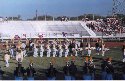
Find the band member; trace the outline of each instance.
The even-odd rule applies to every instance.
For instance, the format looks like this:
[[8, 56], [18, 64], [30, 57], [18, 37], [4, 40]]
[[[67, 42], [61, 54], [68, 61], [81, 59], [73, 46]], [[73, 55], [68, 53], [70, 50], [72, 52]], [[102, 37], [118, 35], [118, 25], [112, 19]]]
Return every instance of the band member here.
[[84, 44], [83, 43], [83, 39], [81, 39], [80, 45], [80, 49], [81, 47], [83, 50]]
[[47, 76], [48, 80], [55, 80], [56, 79], [56, 75], [57, 71], [53, 66], [53, 65], [50, 61], [50, 66], [47, 70]]
[[68, 42], [66, 42], [66, 44], [68, 47], [69, 51], [69, 55], [73, 56], [71, 55], [73, 55], [73, 50], [75, 47], [73, 49], [73, 45], [72, 41], [69, 41], [69, 45], [67, 44]]
[[85, 62], [85, 66], [89, 66], [89, 58], [87, 56], [85, 59], [85, 60], [84, 64]]
[[6, 45], [5, 43], [6, 47], [6, 50], [9, 50], [9, 41], [6, 41]]
[[88, 44], [88, 53], [89, 57], [91, 54], [91, 50], [92, 50], [89, 42]]
[[85, 48], [86, 54], [86, 55], [90, 56], [91, 54], [91, 48], [89, 43], [87, 43]]
[[34, 51], [34, 44], [30, 39], [29, 43], [28, 47], [29, 45], [29, 51]]
[[65, 44], [65, 57], [67, 57], [69, 52], [68, 45]]
[[107, 65], [107, 61], [104, 59], [101, 65], [102, 74], [101, 75], [102, 80], [106, 80], [107, 72], [106, 73]]
[[78, 56], [78, 49], [79, 47], [76, 41], [75, 46], [75, 56]]
[[53, 44], [53, 57], [57, 56], [56, 55], [57, 50], [55, 44]]
[[26, 43], [26, 47], [27, 53], [29, 51], [30, 43], [30, 42], [27, 38]]
[[71, 65], [69, 66], [71, 78], [71, 80], [75, 80], [75, 76], [77, 71], [77, 68], [73, 61], [71, 61]]
[[49, 42], [47, 45], [47, 57], [50, 57], [50, 51], [51, 53]]
[[99, 55], [99, 51], [100, 49], [99, 45], [99, 41], [97, 41], [95, 45], [97, 55]]
[[26, 44], [25, 43], [21, 43], [21, 48], [23, 53], [23, 57], [26, 57], [27, 56], [26, 51]]
[[29, 43], [31, 48], [32, 46], [33, 48], [34, 42], [30, 40]]
[[36, 44], [34, 44], [34, 55], [32, 56], [37, 57], [38, 55], [38, 49]]
[[75, 41], [75, 48], [72, 48], [73, 54], [75, 56], [79, 55], [78, 54], [78, 45]]
[[84, 51], [84, 46], [83, 39], [81, 39], [79, 51], [82, 56], [84, 54], [83, 51], [84, 53], [83, 49]]
[[10, 55], [8, 53], [10, 52], [6, 52], [4, 56], [4, 59], [6, 63], [6, 67], [9, 67], [9, 62], [8, 62], [10, 59]]
[[44, 48], [42, 47], [45, 45], [41, 44], [40, 47], [40, 57], [43, 57]]
[[83, 72], [84, 72], [83, 76], [83, 80], [92, 80], [92, 75], [90, 74], [90, 70], [89, 65], [89, 63], [90, 65], [89, 60], [87, 56], [85, 59], [85, 62], [83, 63], [85, 63], [83, 67]]
[[106, 80], [113, 80], [113, 76], [114, 70], [113, 66], [111, 62], [111, 58], [106, 59], [108, 60], [107, 63], [107, 67], [106, 71], [107, 73]]
[[105, 45], [106, 44], [102, 43], [102, 56], [104, 56], [105, 52]]
[[17, 50], [21, 49], [21, 41], [18, 41], [17, 47], [16, 45]]
[[17, 62], [22, 62], [23, 60], [23, 55], [21, 49], [18, 49], [16, 54], [16, 58]]
[[74, 48], [72, 48], [72, 52], [71, 56], [75, 56], [76, 52], [76, 49]]
[[15, 51], [14, 45], [11, 45], [10, 50], [11, 57], [15, 58], [13, 57], [15, 57], [14, 52], [15, 54], [14, 50]]
[[60, 42], [59, 46], [59, 50], [58, 48], [59, 53], [59, 57], [63, 57], [62, 56], [63, 51], [62, 46]]
[[17, 66], [15, 71], [14, 69], [14, 72], [15, 80], [23, 80], [24, 74], [26, 71], [24, 68], [23, 66], [22, 68], [22, 65], [19, 61], [18, 64], [18, 68]]
[[34, 75], [36, 72], [34, 68], [33, 67], [33, 63], [30, 63], [28, 68], [26, 69], [27, 75], [27, 79], [30, 80], [34, 80]]
[[4, 73], [4, 72], [1, 68], [0, 66], [0, 79], [1, 81]]
[[69, 60], [67, 63], [66, 61], [66, 66], [64, 66], [63, 71], [65, 75], [65, 80], [71, 80], [70, 70], [69, 66], [70, 66]]
[[[72, 46], [71, 55], [76, 56], [76, 52], [77, 54], [76, 49], [78, 48], [78, 44], [77, 44], [75, 39], [72, 40], [71, 48]], [[74, 52], [73, 54], [73, 50], [74, 48]]]

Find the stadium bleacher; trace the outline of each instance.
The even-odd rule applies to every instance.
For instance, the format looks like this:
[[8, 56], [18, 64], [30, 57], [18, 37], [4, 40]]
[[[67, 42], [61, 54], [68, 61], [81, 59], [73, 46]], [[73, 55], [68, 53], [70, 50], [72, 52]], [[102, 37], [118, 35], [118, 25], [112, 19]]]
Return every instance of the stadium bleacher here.
[[[22, 36], [22, 34], [26, 34], [27, 38], [38, 38], [38, 34], [42, 34], [42, 33], [46, 35], [44, 35], [45, 39], [47, 37], [52, 38], [50, 37], [55, 37], [55, 38], [58, 36], [53, 36], [53, 34], [58, 34], [60, 35], [60, 38], [64, 36], [63, 35], [61, 36], [60, 34], [62, 34], [62, 32], [66, 33], [67, 36], [71, 37], [73, 37], [69, 35], [74, 34], [75, 36], [79, 38], [83, 36], [90, 36], [90, 35], [86, 29], [81, 25], [81, 21], [69, 21], [67, 22], [63, 21], [65, 22], [57, 21], [7, 21], [9, 22], [4, 22], [0, 23], [0, 27], [1, 39], [8, 39], [12, 38], [16, 35], [20, 36], [21, 38]], [[49, 34], [50, 36], [47, 35]], [[84, 23], [83, 21], [82, 23]], [[76, 35], [77, 33], [77, 36]]]
[[[8, 21], [4, 22], [0, 22], [0, 39], [10, 39], [14, 38], [15, 35], [17, 35], [21, 38], [24, 38], [23, 34], [27, 35], [24, 37], [29, 38], [39, 38], [39, 35], [43, 35], [43, 38], [65, 38], [65, 36], [63, 36], [63, 32], [65, 34], [67, 38], [79, 38], [83, 37], [81, 38], [95, 37], [93, 38], [97, 37], [97, 38], [102, 36], [102, 32], [98, 32], [88, 28], [86, 24], [87, 24], [87, 22], [79, 21]], [[115, 36], [122, 36], [119, 34], [117, 35]], [[103, 36], [107, 36], [105, 35], [103, 34]], [[122, 37], [124, 36], [123, 34]]]

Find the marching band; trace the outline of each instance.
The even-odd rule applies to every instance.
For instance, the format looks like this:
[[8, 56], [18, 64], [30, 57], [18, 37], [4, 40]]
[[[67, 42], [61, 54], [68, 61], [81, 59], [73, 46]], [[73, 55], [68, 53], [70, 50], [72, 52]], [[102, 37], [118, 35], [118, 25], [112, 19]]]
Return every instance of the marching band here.
[[[35, 40], [35, 41], [30, 40], [26, 40], [26, 42], [17, 41], [19, 42], [16, 44], [13, 43], [9, 45], [7, 40], [6, 43], [6, 50], [10, 50], [9, 51], [11, 55], [11, 57], [17, 57], [14, 55], [18, 55], [17, 53], [18, 51], [16, 50], [21, 50], [21, 53], [23, 57], [25, 57], [29, 55], [32, 56], [33, 53], [33, 57], [38, 57], [40, 54], [40, 57], [43, 57], [46, 53], [47, 58], [48, 57], [54, 56], [52, 57], [60, 56], [58, 57], [66, 56], [64, 57], [71, 56], [76, 56], [80, 55], [78, 54], [83, 55], [83, 51], [86, 50], [87, 51], [87, 55], [90, 56], [91, 56], [92, 50], [96, 49], [97, 54], [99, 55], [99, 53], [102, 49], [102, 55], [103, 57], [106, 50], [105, 49], [105, 45], [103, 42], [102, 47], [99, 47], [99, 43], [97, 42], [95, 46], [96, 47], [91, 47], [91, 44], [89, 43], [87, 43], [85, 50], [84, 48], [81, 44], [82, 44], [84, 43], [74, 40], [74, 39], [70, 41], [67, 39], [66, 41], [62, 42], [58, 40], [55, 40], [51, 42], [53, 43], [49, 42], [46, 43], [42, 41], [40, 42], [39, 42]], [[12, 42], [14, 41], [9, 41]]]
[[[22, 67], [22, 63], [24, 58], [29, 56], [38, 57], [38, 56], [43, 57], [46, 55], [48, 57], [53, 57], [53, 58], [58, 56], [59, 57], [63, 57], [68, 58], [70, 55], [72, 58], [71, 64], [69, 60], [67, 61], [66, 62], [66, 66], [64, 66], [63, 71], [65, 76], [65, 80], [73, 80], [77, 79], [75, 77], [77, 70], [77, 68], [75, 64], [75, 57], [79, 55], [81, 55], [79, 54], [84, 52], [80, 52], [86, 50], [88, 52], [84, 62], [83, 71], [84, 69], [83, 79], [86, 80], [94, 80], [95, 78], [95, 67], [96, 69], [93, 59], [91, 55], [92, 51], [92, 50], [96, 49], [96, 53], [99, 54], [101, 52], [102, 52], [102, 56], [104, 56], [106, 50], [105, 49], [105, 45], [103, 41], [101, 50], [103, 51], [98, 50], [100, 49], [99, 43], [98, 41], [95, 45], [95, 49], [90, 43], [87, 43], [86, 47], [84, 48], [82, 41], [81, 43], [77, 41], [77, 42], [73, 40], [73, 41], [66, 40], [65, 42], [62, 42], [58, 40], [54, 40], [51, 44], [49, 41], [45, 43], [45, 41], [41, 41], [41, 42], [35, 40], [34, 42], [31, 40], [26, 40], [26, 42], [24, 42], [18, 41], [17, 44], [12, 43], [10, 46], [9, 43], [10, 42], [12, 41], [6, 41], [6, 49], [4, 57], [4, 59], [6, 63], [6, 67], [9, 67], [9, 61], [11, 58], [15, 58], [18, 63], [18, 66], [14, 72], [15, 79], [18, 80], [16, 79], [22, 80], [25, 72], [26, 74], [27, 72], [27, 79], [30, 80], [34, 80], [34, 75], [36, 72], [34, 68], [33, 67], [33, 63], [30, 63], [28, 68], [26, 70]], [[105, 80], [111, 80], [113, 79], [112, 75], [114, 71], [113, 66], [111, 60], [111, 58], [110, 58], [103, 62], [102, 66], [101, 64], [102, 72], [102, 79]], [[48, 80], [54, 80], [56, 79], [56, 75], [57, 71], [55, 67], [54, 69], [53, 63], [51, 61], [50, 66], [47, 71], [47, 74]], [[82, 53], [81, 56], [83, 55]]]

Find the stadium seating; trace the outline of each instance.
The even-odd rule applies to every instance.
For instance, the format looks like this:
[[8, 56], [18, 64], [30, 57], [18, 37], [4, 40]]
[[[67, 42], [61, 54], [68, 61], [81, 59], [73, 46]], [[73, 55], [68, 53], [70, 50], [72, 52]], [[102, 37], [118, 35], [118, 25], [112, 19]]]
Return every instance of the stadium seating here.
[[83, 36], [90, 36], [90, 35], [86, 29], [80, 24], [85, 22], [75, 21], [67, 21], [69, 22], [64, 21], [60, 22], [62, 21], [7, 21], [9, 22], [4, 22], [0, 23], [0, 29], [1, 39], [8, 38], [6, 39], [10, 39], [12, 38], [16, 35], [19, 35], [17, 36], [22, 37], [23, 34], [26, 34], [26, 37], [29, 38], [38, 38], [38, 35], [41, 34], [45, 34], [44, 37], [47, 38], [45, 37], [53, 38], [53, 37], [55, 38], [59, 35], [55, 36], [55, 34], [59, 34], [61, 38], [62, 36], [63, 38], [63, 34], [61, 37], [62, 32], [66, 33], [66, 36], [73, 37], [75, 36], [79, 38]]

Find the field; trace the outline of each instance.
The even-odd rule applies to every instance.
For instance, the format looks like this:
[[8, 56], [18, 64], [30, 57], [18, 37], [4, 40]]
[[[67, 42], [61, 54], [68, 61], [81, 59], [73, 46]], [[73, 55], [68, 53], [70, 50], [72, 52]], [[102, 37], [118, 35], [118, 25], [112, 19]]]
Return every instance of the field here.
[[[115, 69], [114, 79], [118, 80], [122, 79], [121, 76], [122, 72], [121, 74], [121, 69], [120, 69], [122, 66], [123, 65], [122, 60], [123, 57], [122, 56], [121, 47], [111, 47], [109, 51], [106, 52], [104, 57], [101, 56], [101, 53], [100, 55], [96, 55], [94, 50], [93, 52], [92, 50], [92, 55], [94, 63], [96, 66], [96, 74], [95, 79], [101, 79], [100, 76], [101, 70], [100, 66], [103, 58], [107, 58], [110, 57], [112, 58], [112, 62]], [[38, 80], [45, 80], [46, 78], [46, 73], [45, 75], [46, 70], [49, 66], [49, 64], [52, 59], [51, 57], [49, 58], [48, 59], [45, 55], [44, 57], [40, 58], [42, 57], [33, 58], [35, 57], [25, 57], [23, 63], [22, 63], [24, 68], [27, 68], [29, 65], [30, 59], [32, 59], [34, 64], [35, 65], [33, 65], [37, 72], [35, 76], [35, 79]], [[1, 52], [0, 55], [0, 64], [1, 68], [5, 71], [5, 75], [4, 73], [3, 78], [5, 80], [13, 80], [14, 78], [13, 73], [15, 69], [17, 67], [17, 63], [14, 58], [9, 61], [10, 65], [9, 67], [5, 67], [5, 61], [4, 63], [2, 56], [3, 58], [3, 54]], [[58, 70], [57, 79], [62, 80], [64, 79], [64, 75], [62, 70], [63, 68], [61, 67], [65, 66], [65, 57], [57, 57], [56, 56], [55, 61], [54, 67]], [[84, 65], [84, 61], [82, 60], [85, 60], [83, 56], [79, 55], [76, 59], [75, 64], [77, 65], [78, 71], [76, 75], [76, 79], [81, 80], [82, 78], [82, 66]], [[72, 57], [69, 57], [69, 59], [70, 61]], [[25, 78], [26, 80], [26, 77]]]

